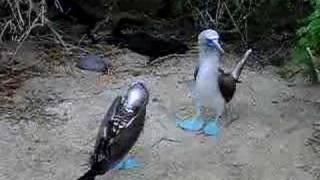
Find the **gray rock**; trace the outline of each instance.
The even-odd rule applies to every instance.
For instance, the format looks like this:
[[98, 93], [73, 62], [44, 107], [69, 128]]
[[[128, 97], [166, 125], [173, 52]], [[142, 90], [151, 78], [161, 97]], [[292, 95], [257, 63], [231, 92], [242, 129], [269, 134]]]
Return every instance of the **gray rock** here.
[[77, 67], [84, 70], [99, 72], [105, 72], [111, 65], [111, 63], [106, 59], [104, 59], [96, 55], [86, 55], [82, 57], [80, 57], [80, 59], [76, 66]]

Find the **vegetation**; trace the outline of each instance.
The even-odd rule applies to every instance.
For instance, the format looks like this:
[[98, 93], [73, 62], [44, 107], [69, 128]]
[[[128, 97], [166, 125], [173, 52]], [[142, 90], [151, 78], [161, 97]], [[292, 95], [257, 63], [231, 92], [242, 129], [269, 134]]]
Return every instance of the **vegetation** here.
[[304, 25], [297, 31], [298, 38], [299, 38], [294, 49], [292, 65], [294, 66], [298, 66], [303, 73], [308, 76], [313, 83], [319, 82], [320, 58], [319, 60], [320, 50], [320, 0], [312, 0], [313, 13], [311, 13], [309, 17], [304, 21]]
[[[228, 38], [240, 40], [243, 44], [251, 46], [250, 42], [257, 42], [268, 45], [263, 45], [266, 49], [277, 48], [274, 44], [267, 44], [266, 40], [272, 33], [278, 35], [289, 29], [290, 33], [295, 32], [297, 20], [301, 18], [301, 14], [308, 14], [303, 7], [304, 0], [274, 0], [270, 1], [260, 0], [227, 0], [223, 1], [207, 0], [169, 0], [164, 6], [166, 16], [172, 17], [187, 16], [192, 16], [198, 29], [202, 29], [211, 27], [216, 29], [223, 34], [224, 40]], [[55, 39], [68, 49], [74, 47], [63, 40], [59, 29], [54, 30], [47, 16], [49, 13], [47, 9], [46, 0], [35, 1], [23, 0], [8, 1], [6, 0], [0, 0], [0, 43], [7, 41], [13, 41], [21, 44], [28, 38], [30, 34], [34, 33], [34, 29], [45, 29], [45, 31], [51, 30]], [[309, 0], [313, 9], [311, 14], [301, 23], [301, 27], [297, 31], [296, 38], [297, 38], [292, 55], [292, 60], [284, 70], [286, 77], [290, 77], [302, 71], [314, 83], [319, 81], [320, 62], [319, 58], [320, 54], [320, 0]], [[100, 0], [108, 3], [111, 0]], [[136, 7], [131, 7], [130, 3], [130, 10]]]

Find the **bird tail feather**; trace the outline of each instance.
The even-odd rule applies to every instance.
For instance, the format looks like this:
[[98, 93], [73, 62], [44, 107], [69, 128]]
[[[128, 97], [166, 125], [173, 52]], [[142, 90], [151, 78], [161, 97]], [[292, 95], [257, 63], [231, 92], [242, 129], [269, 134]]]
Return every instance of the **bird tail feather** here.
[[247, 59], [248, 59], [248, 57], [252, 51], [250, 48], [249, 50], [247, 50], [244, 56], [241, 60], [232, 71], [231, 74], [233, 78], [234, 78], [237, 82], [241, 74], [241, 72]]

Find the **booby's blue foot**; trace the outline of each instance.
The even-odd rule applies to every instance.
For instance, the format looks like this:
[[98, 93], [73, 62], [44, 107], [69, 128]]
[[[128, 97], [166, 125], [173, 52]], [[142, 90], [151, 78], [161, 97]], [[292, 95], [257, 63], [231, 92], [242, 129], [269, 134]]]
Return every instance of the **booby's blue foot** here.
[[201, 118], [189, 118], [191, 119], [178, 120], [176, 121], [176, 125], [181, 128], [185, 130], [192, 131], [198, 131], [202, 129], [204, 124], [204, 120]]
[[115, 169], [122, 170], [127, 170], [141, 167], [141, 163], [139, 163], [137, 159], [135, 157], [131, 156], [122, 161], [118, 164], [116, 165]]
[[219, 124], [217, 120], [213, 120], [215, 121], [211, 121], [206, 124], [203, 130], [204, 134], [211, 136], [213, 136], [218, 137], [220, 134], [220, 128]]

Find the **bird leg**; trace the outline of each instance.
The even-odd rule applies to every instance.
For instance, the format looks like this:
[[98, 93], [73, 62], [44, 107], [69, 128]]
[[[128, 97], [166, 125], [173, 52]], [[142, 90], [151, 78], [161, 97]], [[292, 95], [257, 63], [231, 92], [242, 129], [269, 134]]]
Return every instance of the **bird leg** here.
[[231, 125], [235, 120], [239, 119], [239, 114], [235, 113], [235, 111], [233, 109], [233, 105], [231, 104], [229, 104], [225, 111], [227, 121], [224, 123], [224, 127], [227, 127]]
[[197, 112], [196, 116], [188, 119], [181, 120], [177, 120], [177, 126], [185, 130], [194, 131], [198, 131], [202, 129], [204, 124], [204, 108], [198, 100], [197, 105]]
[[217, 108], [216, 117], [212, 120], [206, 123], [206, 124], [203, 130], [204, 134], [208, 135], [209, 136], [217, 136], [215, 137], [219, 136], [220, 132], [220, 120], [223, 114], [225, 107], [225, 105], [223, 105]]
[[220, 118], [215, 118], [214, 120], [207, 122], [203, 130], [204, 134], [210, 136], [217, 136], [215, 137], [219, 136], [220, 132]]

